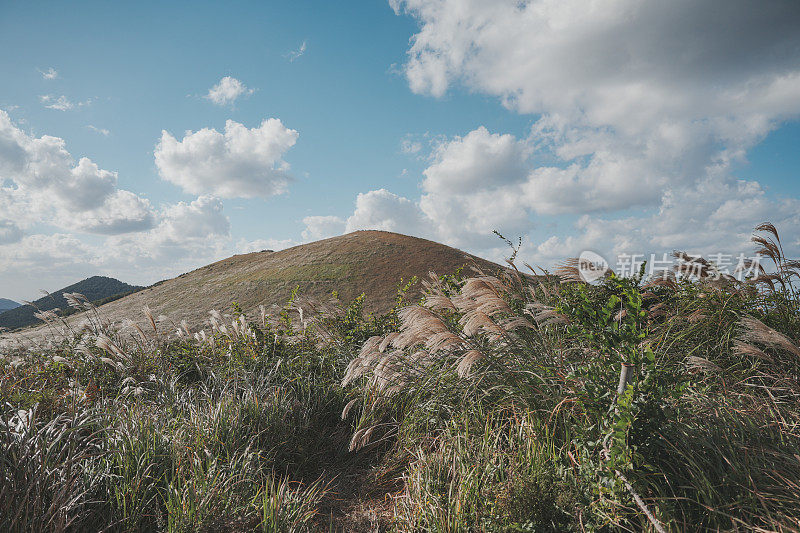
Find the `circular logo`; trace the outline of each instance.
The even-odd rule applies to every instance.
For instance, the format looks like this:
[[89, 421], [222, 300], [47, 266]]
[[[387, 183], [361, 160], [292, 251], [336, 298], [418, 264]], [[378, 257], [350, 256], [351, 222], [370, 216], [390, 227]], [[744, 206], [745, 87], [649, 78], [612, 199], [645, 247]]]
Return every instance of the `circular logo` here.
[[596, 253], [591, 251], [583, 251], [578, 258], [578, 266], [579, 274], [584, 281], [590, 283], [595, 281], [603, 277], [609, 269], [609, 266], [607, 262], [603, 257]]

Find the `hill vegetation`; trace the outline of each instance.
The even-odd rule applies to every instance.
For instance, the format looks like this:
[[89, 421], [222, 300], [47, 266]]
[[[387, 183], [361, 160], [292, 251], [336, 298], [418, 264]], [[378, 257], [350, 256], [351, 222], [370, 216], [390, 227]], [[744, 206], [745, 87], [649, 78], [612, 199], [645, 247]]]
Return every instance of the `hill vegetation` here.
[[572, 261], [550, 276], [522, 276], [515, 268], [429, 277], [420, 297], [393, 288], [386, 297], [396, 304], [384, 315], [367, 314], [362, 296], [345, 307], [292, 296], [274, 312], [247, 313], [235, 303], [212, 312], [210, 327], [193, 332], [144, 310], [147, 327], [114, 328], [86, 298], [72, 300], [91, 319], [88, 327], [77, 331], [53, 316], [51, 344], [21, 353], [7, 353], [0, 364], [0, 529], [7, 531], [76, 530], [175, 531], [797, 531], [800, 527], [800, 298], [793, 281], [800, 276], [800, 263], [785, 258], [776, 229], [765, 223], [754, 240], [773, 268], [740, 281], [720, 273], [712, 262], [682, 254], [678, 272], [652, 279], [608, 275], [592, 285], [581, 280]]
[[21, 304], [11, 300], [3, 298], [0, 298], [0, 313], [12, 309], [21, 305]]
[[62, 311], [73, 312], [63, 294], [79, 293], [86, 297], [90, 302], [105, 303], [129, 294], [142, 288], [130, 285], [113, 278], [101, 276], [94, 276], [49, 294], [29, 304], [19, 306], [4, 312], [0, 313], [0, 328], [13, 329], [21, 328], [42, 322], [35, 314], [45, 311]]
[[[384, 314], [395, 304], [396, 287], [403, 279], [407, 282], [416, 277], [425, 277], [431, 271], [449, 275], [461, 267], [476, 265], [485, 268], [498, 268], [493, 263], [436, 242], [383, 231], [359, 231], [353, 233], [298, 246], [277, 252], [265, 251], [234, 256], [164, 281], [102, 307], [105, 320], [118, 323], [131, 319], [138, 320], [141, 327], [147, 325], [140, 319], [142, 307], [148, 306], [155, 316], [165, 316], [176, 324], [185, 320], [192, 332], [208, 325], [209, 309], [225, 309], [235, 301], [245, 313], [258, 315], [262, 305], [271, 313], [286, 302], [294, 292], [308, 299], [327, 301], [335, 293], [342, 302], [349, 302], [364, 293], [366, 313]], [[421, 295], [421, 285], [416, 284], [409, 287], [409, 296], [414, 297]], [[86, 317], [82, 314], [72, 318], [75, 325]]]

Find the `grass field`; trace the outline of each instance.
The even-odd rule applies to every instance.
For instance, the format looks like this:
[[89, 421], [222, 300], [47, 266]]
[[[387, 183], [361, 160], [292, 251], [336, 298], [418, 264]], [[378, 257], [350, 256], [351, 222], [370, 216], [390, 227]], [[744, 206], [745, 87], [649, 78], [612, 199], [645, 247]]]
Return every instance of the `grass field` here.
[[383, 298], [396, 302], [390, 313], [368, 315], [362, 296], [347, 304], [292, 295], [281, 309], [244, 312], [236, 302], [208, 315], [210, 325], [202, 330], [144, 313], [146, 326], [113, 327], [101, 311], [74, 294], [71, 303], [92, 319], [82, 331], [50, 315], [50, 345], [4, 355], [0, 363], [0, 531], [800, 531], [800, 302], [796, 288], [800, 263], [784, 257], [776, 229], [762, 224], [754, 243], [773, 268], [742, 282], [719, 274], [712, 262], [684, 256], [684, 271], [691, 267], [696, 277], [670, 275], [657, 279], [605, 277], [600, 283], [583, 284], [570, 261], [550, 276], [527, 276], [515, 268], [429, 277], [422, 297], [392, 291]]

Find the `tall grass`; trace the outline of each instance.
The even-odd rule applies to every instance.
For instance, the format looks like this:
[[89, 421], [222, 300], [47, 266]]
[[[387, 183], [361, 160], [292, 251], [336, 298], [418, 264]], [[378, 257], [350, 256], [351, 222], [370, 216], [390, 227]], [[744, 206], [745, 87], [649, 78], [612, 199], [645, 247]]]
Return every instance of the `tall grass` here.
[[287, 531], [312, 530], [329, 519], [317, 513], [336, 473], [360, 460], [346, 452], [351, 426], [339, 418], [347, 397], [339, 382], [349, 349], [364, 338], [357, 332], [375, 321], [361, 317], [357, 328], [345, 328], [351, 338], [330, 338], [325, 342], [305, 329], [287, 309], [281, 316], [249, 320], [234, 306], [230, 314], [212, 313], [212, 329], [195, 338], [186, 325], [170, 325], [145, 310], [146, 328], [131, 324], [120, 328], [103, 322], [98, 312], [82, 299], [71, 294], [73, 303], [91, 311], [86, 327], [64, 329], [56, 317], [51, 327], [59, 335], [51, 345], [8, 354], [2, 360], [0, 455], [0, 531], [73, 531], [96, 530], [143, 531]]
[[[776, 228], [763, 224], [754, 240], [775, 268], [743, 282], [720, 274], [713, 263], [683, 254], [676, 273], [662, 279], [618, 278], [612, 274], [594, 286], [580, 281], [574, 261], [567, 261], [556, 275], [526, 276], [513, 268], [498, 276], [482, 273], [462, 281], [431, 278], [424, 303], [401, 310], [398, 331], [370, 339], [349, 365], [343, 382], [358, 394], [346, 414], [358, 418], [351, 449], [389, 440], [398, 459], [408, 461], [405, 492], [398, 500], [400, 529], [441, 531], [606, 529], [794, 531], [800, 529], [800, 435], [797, 430], [800, 419], [800, 328], [796, 279], [800, 263], [784, 258]], [[544, 453], [515, 457], [506, 450], [513, 442], [504, 435], [524, 433]], [[504, 501], [522, 501], [530, 516], [517, 519]], [[632, 369], [633, 379], [618, 386], [623, 367]], [[695, 277], [682, 276], [691, 260]], [[514, 484], [521, 472], [533, 480]]]
[[[145, 309], [143, 323], [109, 324], [87, 299], [72, 293], [67, 301], [87, 319], [82, 327], [48, 314], [49, 344], [16, 349], [0, 356], [0, 531], [266, 531], [373, 530], [420, 531], [680, 531], [685, 530], [800, 531], [800, 302], [796, 288], [800, 264], [785, 257], [775, 227], [761, 225], [754, 242], [772, 263], [757, 278], [740, 281], [720, 275], [714, 263], [680, 253], [678, 271], [661, 279], [607, 277], [594, 285], [581, 282], [570, 260], [553, 274], [522, 274], [512, 263], [507, 271], [430, 277], [423, 300], [406, 305], [401, 287], [396, 308], [384, 317], [363, 316], [363, 297], [344, 308], [333, 302], [309, 302], [295, 296], [278, 312], [246, 317], [234, 303], [228, 313], [211, 311], [205, 330], [171, 323]], [[623, 367], [633, 378], [619, 380]]]

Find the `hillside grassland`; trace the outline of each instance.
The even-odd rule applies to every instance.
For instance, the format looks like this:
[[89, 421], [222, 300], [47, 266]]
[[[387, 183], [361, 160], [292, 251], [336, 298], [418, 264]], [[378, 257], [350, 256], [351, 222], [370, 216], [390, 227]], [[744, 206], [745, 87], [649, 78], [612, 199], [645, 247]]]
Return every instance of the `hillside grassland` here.
[[[708, 260], [681, 254], [678, 271], [657, 277], [608, 275], [591, 285], [581, 280], [573, 260], [552, 273], [518, 271], [514, 263], [507, 269], [479, 268], [425, 278], [423, 293], [412, 293], [410, 280], [386, 290], [381, 301], [392, 302], [388, 312], [373, 312], [363, 294], [340, 295], [344, 305], [324, 294], [310, 298], [295, 286], [276, 309], [231, 301], [210, 312], [205, 328], [158, 317], [147, 307], [141, 321], [119, 328], [81, 295], [71, 294], [71, 304], [90, 320], [82, 329], [51, 315], [50, 344], [2, 354], [0, 369], [0, 531], [18, 531], [799, 531], [800, 527], [800, 263], [785, 257], [776, 228], [766, 223], [757, 228], [754, 242], [767, 268], [742, 281], [722, 273]], [[327, 258], [331, 277], [353, 275], [334, 258]], [[185, 289], [214, 291], [213, 285]]]
[[[156, 317], [165, 316], [170, 321], [179, 323], [185, 320], [192, 330], [203, 326], [211, 309], [226, 309], [235, 301], [248, 316], [259, 315], [259, 306], [265, 306], [270, 313], [278, 312], [296, 289], [305, 298], [325, 300], [335, 291], [343, 302], [350, 302], [363, 293], [367, 296], [364, 305], [367, 313], [384, 314], [393, 307], [396, 287], [403, 280], [426, 276], [430, 270], [445, 275], [465, 265], [475, 265], [487, 269], [497, 268], [496, 264], [435, 242], [384, 231], [359, 231], [278, 251], [265, 251], [236, 255], [155, 284], [119, 300], [103, 305], [103, 317], [111, 322], [135, 321], [141, 328], [148, 325], [140, 310], [147, 305]], [[23, 338], [43, 342], [50, 328], [24, 331]], [[86, 313], [74, 313], [68, 321], [73, 329], [80, 329]], [[0, 348], [16, 336], [3, 334], [0, 329]], [[419, 285], [409, 288], [409, 297], [417, 297], [421, 294]], [[65, 303], [57, 307], [67, 308]]]

